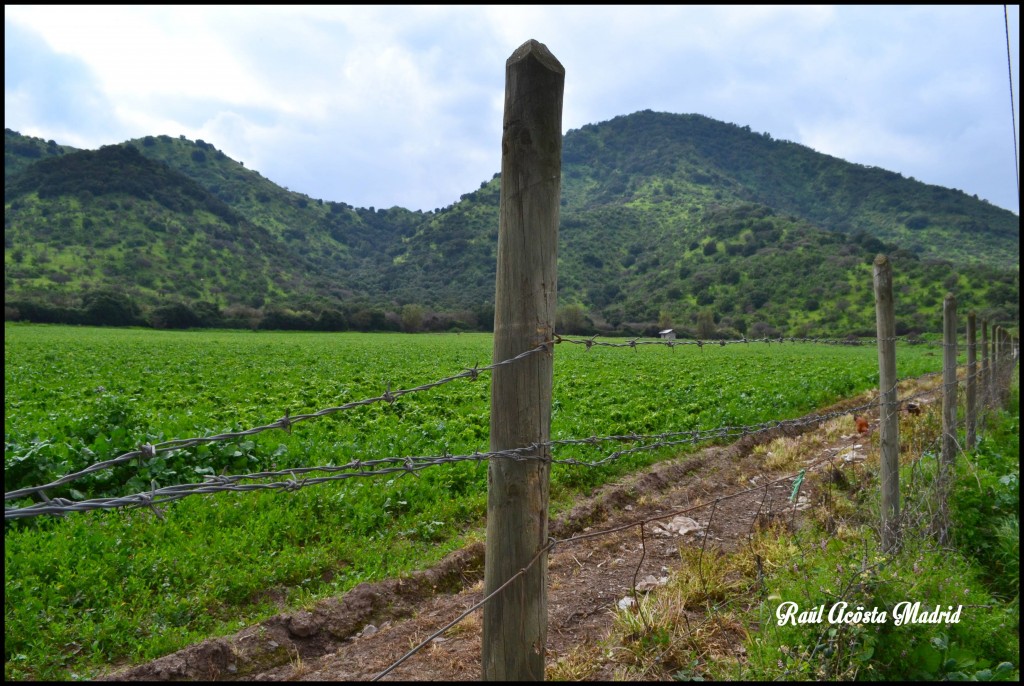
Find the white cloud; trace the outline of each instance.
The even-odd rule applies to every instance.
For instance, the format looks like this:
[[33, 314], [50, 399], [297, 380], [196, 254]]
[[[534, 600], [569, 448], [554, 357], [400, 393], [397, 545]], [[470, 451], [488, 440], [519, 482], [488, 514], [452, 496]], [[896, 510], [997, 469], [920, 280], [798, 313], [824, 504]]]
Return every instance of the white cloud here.
[[876, 122], [859, 119], [831, 120], [826, 125], [818, 122], [799, 128], [799, 142], [821, 152], [850, 161], [878, 166], [876, 162], [882, 159], [903, 162], [896, 168], [905, 167], [908, 162], [929, 161], [935, 154], [913, 136], [890, 131]]
[[[643, 109], [702, 114], [799, 142], [828, 153], [973, 192], [1017, 209], [1009, 118], [1002, 13], [996, 6], [484, 6], [132, 6], [51, 7], [5, 6], [6, 25], [37, 37], [36, 61], [19, 54], [5, 63], [5, 118], [11, 128], [72, 144], [92, 141], [92, 147], [150, 133], [202, 137], [279, 183], [312, 196], [374, 206], [400, 205], [429, 208], [448, 204], [499, 170], [505, 59], [530, 37], [545, 43], [567, 69], [563, 121], [566, 130]], [[966, 174], [964, 157], [985, 155], [993, 172]], [[1018, 54], [1019, 7], [1009, 7], [1014, 60]], [[999, 124], [1005, 122], [1004, 139], [994, 141]]]

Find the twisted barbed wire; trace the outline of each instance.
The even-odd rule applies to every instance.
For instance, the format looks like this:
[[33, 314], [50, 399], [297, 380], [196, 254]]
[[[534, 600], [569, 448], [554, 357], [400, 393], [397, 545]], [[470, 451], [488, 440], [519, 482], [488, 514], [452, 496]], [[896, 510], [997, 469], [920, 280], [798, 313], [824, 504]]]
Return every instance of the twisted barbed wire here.
[[[148, 491], [124, 496], [97, 498], [75, 501], [64, 498], [45, 498], [43, 502], [17, 508], [5, 508], [5, 519], [22, 519], [46, 514], [57, 515], [74, 512], [131, 507], [154, 507], [189, 496], [231, 491], [242, 492], [275, 490], [290, 492], [309, 486], [359, 477], [372, 477], [393, 474], [412, 474], [437, 465], [464, 462], [480, 462], [495, 459], [508, 459], [587, 467], [598, 467], [634, 454], [721, 440], [732, 440], [773, 431], [792, 431], [842, 416], [864, 412], [880, 405], [877, 399], [858, 406], [826, 413], [743, 426], [729, 426], [652, 434], [625, 434], [556, 439], [517, 448], [460, 455], [422, 456], [393, 456], [368, 460], [354, 459], [344, 464], [294, 468], [237, 475], [206, 476], [202, 482], [152, 488]], [[555, 458], [548, 451], [565, 446], [594, 446], [609, 442], [638, 444], [633, 447], [614, 451], [599, 459]], [[905, 403], [928, 393], [923, 391], [898, 402]], [[47, 486], [21, 491], [41, 493]], [[242, 483], [242, 482], [282, 479], [268, 483]], [[321, 472], [327, 476], [309, 476]]]
[[713, 347], [723, 347], [731, 345], [803, 343], [856, 347], [874, 345], [881, 341], [903, 342], [913, 345], [943, 346], [942, 342], [929, 342], [923, 339], [905, 336], [880, 339], [870, 339], [852, 338], [838, 339], [822, 337], [771, 337], [731, 339], [696, 339], [690, 340], [668, 339], [649, 339], [641, 337], [635, 337], [620, 343], [597, 339], [599, 334], [586, 338], [573, 338], [555, 334], [555, 342], [579, 345], [585, 345], [588, 350], [592, 347], [635, 348], [642, 346], [662, 346], [671, 348], [679, 346], [694, 345], [701, 349], [706, 346]]
[[[634, 347], [638, 344], [673, 344], [675, 341], [632, 341], [622, 344], [608, 344], [590, 339], [576, 340], [556, 337], [506, 360], [483, 367], [478, 365], [457, 374], [411, 388], [391, 391], [390, 382], [384, 394], [293, 417], [285, 416], [276, 422], [242, 431], [142, 445], [139, 449], [93, 465], [40, 486], [24, 488], [5, 493], [5, 501], [40, 494], [45, 502], [18, 508], [5, 508], [5, 519], [20, 519], [45, 514], [62, 515], [67, 512], [126, 507], [151, 507], [195, 494], [208, 494], [221, 491], [294, 490], [307, 486], [361, 476], [377, 476], [396, 473], [413, 473], [440, 464], [502, 458], [520, 460], [536, 459], [556, 464], [596, 467], [633, 454], [718, 440], [735, 439], [774, 430], [794, 429], [847, 414], [864, 412], [881, 405], [878, 400], [854, 408], [821, 415], [808, 415], [799, 419], [780, 420], [745, 426], [728, 426], [702, 430], [671, 431], [658, 434], [626, 434], [598, 437], [559, 439], [507, 450], [458, 455], [388, 457], [365, 461], [357, 459], [342, 465], [295, 468], [280, 471], [238, 475], [206, 477], [202, 483], [178, 484], [131, 495], [74, 501], [64, 498], [49, 499], [44, 492], [89, 474], [135, 459], [151, 458], [162, 452], [184, 449], [202, 443], [229, 440], [274, 429], [290, 430], [292, 424], [332, 414], [347, 409], [380, 402], [392, 403], [403, 395], [429, 390], [461, 378], [476, 379], [479, 374], [541, 352], [550, 351], [552, 344], [564, 342], [617, 347]], [[576, 445], [596, 445], [608, 441], [642, 443], [634, 447], [613, 452], [600, 460], [558, 459], [546, 455], [545, 451], [559, 446]], [[243, 484], [238, 482], [282, 477], [286, 480], [269, 483]], [[297, 475], [323, 471], [334, 475], [297, 479]], [[897, 410], [917, 397], [912, 396], [896, 402]], [[941, 375], [941, 371], [923, 374], [918, 379]], [[892, 391], [911, 378], [896, 380]]]

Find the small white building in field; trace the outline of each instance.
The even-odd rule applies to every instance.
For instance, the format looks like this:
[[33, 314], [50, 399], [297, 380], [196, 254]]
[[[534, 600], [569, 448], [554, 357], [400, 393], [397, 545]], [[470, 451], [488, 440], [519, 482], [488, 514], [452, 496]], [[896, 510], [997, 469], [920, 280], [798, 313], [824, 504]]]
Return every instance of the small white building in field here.
[[666, 340], [675, 340], [676, 335], [673, 329], [667, 329], [659, 332], [660, 338]]

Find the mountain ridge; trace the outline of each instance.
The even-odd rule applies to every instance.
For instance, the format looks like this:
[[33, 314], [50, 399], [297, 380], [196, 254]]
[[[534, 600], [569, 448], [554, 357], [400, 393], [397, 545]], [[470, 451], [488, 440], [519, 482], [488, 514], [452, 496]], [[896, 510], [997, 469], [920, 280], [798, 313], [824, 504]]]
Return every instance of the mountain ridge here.
[[[960, 191], [931, 186], [887, 171], [844, 162], [802, 146], [699, 115], [659, 114], [648, 110], [568, 131], [564, 137], [558, 285], [564, 324], [579, 331], [636, 333], [669, 323], [704, 334], [723, 335], [752, 331], [849, 333], [873, 328], [869, 264], [877, 252], [890, 252], [911, 301], [897, 315], [903, 329], [934, 330], [943, 288], [961, 294], [965, 303], [1000, 319], [1017, 321], [1019, 282], [1019, 217]], [[154, 166], [131, 181], [150, 188], [149, 195], [132, 192], [128, 178], [118, 182], [116, 168], [86, 179], [74, 166], [101, 153], [64, 148], [5, 131], [5, 303], [19, 315], [35, 306], [84, 311], [86, 294], [113, 289], [134, 301], [137, 322], [151, 322], [153, 311], [172, 305], [221, 313], [219, 325], [281, 325], [285, 328], [488, 328], [492, 307], [500, 175], [440, 211], [359, 208], [283, 189], [201, 140], [151, 135], [110, 147], [128, 148], [195, 183], [205, 194], [198, 213], [160, 203], [157, 178], [184, 194], [185, 183]], [[119, 227], [119, 241], [102, 249], [86, 244], [87, 224]], [[114, 180], [95, 195], [98, 176]], [[181, 262], [197, 279], [181, 281]], [[38, 149], [28, 163], [17, 152]]]

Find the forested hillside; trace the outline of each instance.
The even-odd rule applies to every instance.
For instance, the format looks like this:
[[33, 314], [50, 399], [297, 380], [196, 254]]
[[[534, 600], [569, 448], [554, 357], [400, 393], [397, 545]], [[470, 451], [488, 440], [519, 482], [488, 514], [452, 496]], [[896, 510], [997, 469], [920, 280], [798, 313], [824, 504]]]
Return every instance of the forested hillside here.
[[16, 132], [5, 128], [5, 182], [10, 177], [22, 171], [35, 162], [46, 158], [60, 156], [77, 150], [69, 146], [58, 145], [54, 140], [45, 141], [34, 137], [23, 136]]
[[[898, 329], [902, 332], [938, 330], [942, 297], [948, 292], [987, 319], [1015, 325], [1019, 314], [1019, 217], [959, 191], [930, 186], [881, 169], [863, 167], [707, 117], [644, 111], [568, 132], [564, 137], [559, 259], [560, 328], [565, 331], [641, 334], [669, 325], [696, 337], [871, 333], [874, 327], [870, 263], [879, 251], [892, 256], [896, 276]], [[152, 135], [95, 151], [79, 151], [7, 131], [5, 138], [5, 308], [7, 319], [153, 325], [344, 329], [486, 329], [491, 325], [500, 189], [498, 174], [448, 207], [431, 212], [356, 207], [283, 189], [203, 141]]]

